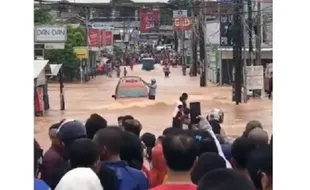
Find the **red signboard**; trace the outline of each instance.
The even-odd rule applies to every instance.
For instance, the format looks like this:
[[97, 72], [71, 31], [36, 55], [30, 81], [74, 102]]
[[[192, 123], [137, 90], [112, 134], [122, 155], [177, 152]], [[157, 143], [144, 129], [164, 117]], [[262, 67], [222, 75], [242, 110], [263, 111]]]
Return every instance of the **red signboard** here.
[[88, 46], [92, 47], [99, 46], [100, 46], [100, 37], [101, 39], [100, 30], [98, 29], [88, 29]]
[[140, 32], [143, 33], [157, 33], [159, 32], [160, 22], [160, 11], [157, 9], [141, 8], [140, 11]]
[[104, 46], [112, 46], [113, 44], [113, 32], [111, 31], [101, 31], [101, 44], [102, 48]]
[[181, 17], [183, 18], [175, 18], [174, 21], [174, 30], [177, 31], [183, 31], [190, 30], [192, 26], [192, 20], [190, 18], [186, 17]]

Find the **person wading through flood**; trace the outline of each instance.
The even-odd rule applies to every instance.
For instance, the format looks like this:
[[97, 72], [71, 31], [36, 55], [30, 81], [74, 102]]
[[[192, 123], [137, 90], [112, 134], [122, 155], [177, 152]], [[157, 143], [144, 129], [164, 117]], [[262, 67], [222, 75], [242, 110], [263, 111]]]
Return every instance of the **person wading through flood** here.
[[[182, 129], [182, 123], [181, 125], [182, 121], [180, 124], [180, 120], [177, 119], [180, 114], [181, 113], [182, 113], [182, 119], [184, 119], [184, 111], [188, 112], [187, 102], [186, 102], [188, 98], [188, 94], [186, 93], [181, 93], [183, 94], [179, 97], [179, 101], [177, 103], [176, 107], [173, 112], [172, 117], [172, 121], [173, 121], [172, 123], [173, 127], [181, 127]], [[180, 111], [181, 108], [181, 112]]]
[[147, 85], [149, 87], [149, 91], [148, 95], [150, 100], [155, 100], [156, 96], [156, 92], [157, 86], [156, 81], [157, 80], [153, 79], [152, 78], [151, 83], [146, 83], [148, 82], [143, 81], [145, 85]]
[[124, 68], [124, 77], [128, 76], [127, 75], [127, 70], [125, 66]]
[[116, 72], [118, 79], [120, 76], [121, 70], [119, 65], [117, 65], [116, 68]]
[[169, 78], [170, 72], [169, 66], [167, 65], [165, 65], [163, 69], [165, 78]]

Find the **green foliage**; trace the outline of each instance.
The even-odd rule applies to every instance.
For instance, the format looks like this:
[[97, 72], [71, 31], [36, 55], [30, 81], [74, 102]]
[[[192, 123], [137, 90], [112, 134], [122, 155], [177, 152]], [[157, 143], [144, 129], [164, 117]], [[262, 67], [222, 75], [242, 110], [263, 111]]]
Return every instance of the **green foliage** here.
[[37, 24], [42, 24], [40, 25], [46, 24], [50, 24], [52, 21], [52, 17], [48, 12], [48, 10], [44, 9], [35, 9], [34, 12], [34, 23]]
[[61, 50], [45, 50], [45, 59], [49, 59], [50, 63], [63, 64], [64, 67], [68, 69], [78, 69], [79, 67], [79, 61], [76, 56], [74, 52], [74, 47], [83, 46], [87, 45], [86, 44], [85, 33], [85, 29], [84, 29], [80, 27], [75, 28], [68, 26], [67, 27], [67, 41], [65, 45], [65, 49]]

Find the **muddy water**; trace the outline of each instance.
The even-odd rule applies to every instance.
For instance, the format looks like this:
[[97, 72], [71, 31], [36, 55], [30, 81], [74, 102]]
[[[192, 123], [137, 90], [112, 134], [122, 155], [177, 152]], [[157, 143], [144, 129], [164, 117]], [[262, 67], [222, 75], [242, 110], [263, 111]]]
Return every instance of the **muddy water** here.
[[111, 98], [114, 93], [118, 80], [114, 75], [114, 78], [109, 78], [105, 76], [100, 76], [84, 84], [65, 84], [65, 91], [66, 111], [60, 111], [59, 88], [59, 84], [49, 84], [49, 95], [51, 108], [44, 117], [35, 117], [35, 136], [42, 146], [46, 149], [49, 145], [47, 132], [50, 125], [64, 118], [72, 118], [85, 121], [90, 114], [97, 113], [106, 118], [110, 124], [117, 124], [116, 120], [118, 116], [128, 114], [132, 115], [140, 121], [143, 125], [143, 131], [147, 131], [160, 135], [162, 130], [171, 124], [172, 113], [179, 96], [183, 92], [189, 93], [189, 101], [200, 101], [202, 106], [202, 111], [205, 115], [211, 108], [218, 108], [223, 110], [225, 114], [225, 120], [223, 126], [228, 134], [232, 136], [236, 136], [240, 135], [248, 121], [254, 119], [261, 121], [265, 128], [270, 134], [272, 131], [272, 102], [267, 99], [250, 100], [247, 104], [235, 105], [231, 100], [231, 87], [220, 87], [211, 85], [207, 88], [199, 88], [199, 77], [183, 77], [180, 68], [173, 68], [169, 79], [164, 78], [161, 67], [157, 65], [155, 70], [150, 72], [142, 71], [138, 64], [131, 72], [128, 67], [128, 75], [136, 75], [141, 77], [148, 82], [154, 77], [157, 81], [158, 85], [157, 96], [155, 101], [145, 99], [115, 100]]

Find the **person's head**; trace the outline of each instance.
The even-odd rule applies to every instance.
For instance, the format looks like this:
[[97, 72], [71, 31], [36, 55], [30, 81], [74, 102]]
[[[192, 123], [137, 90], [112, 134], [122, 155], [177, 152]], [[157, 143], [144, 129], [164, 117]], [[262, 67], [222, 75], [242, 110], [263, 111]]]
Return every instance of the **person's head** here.
[[171, 171], [178, 172], [189, 172], [192, 168], [196, 160], [197, 156], [197, 146], [195, 140], [191, 137], [187, 135], [183, 134], [178, 134], [180, 135], [167, 135], [164, 139], [162, 145], [163, 145], [163, 149], [164, 157], [166, 161], [168, 167]]
[[86, 132], [87, 130], [87, 137], [90, 139], [92, 139], [97, 131], [99, 130], [107, 127], [107, 122], [104, 118], [99, 115], [95, 113], [93, 114], [91, 114], [89, 118], [87, 120], [85, 124]]
[[81, 138], [83, 139], [78, 139], [74, 141], [70, 147], [69, 151], [69, 155], [70, 163], [72, 168], [85, 167], [91, 168], [96, 172], [98, 172], [100, 167], [99, 162], [100, 164], [100, 158], [99, 149], [91, 139], [85, 138]]
[[261, 145], [260, 147], [253, 151], [249, 157], [249, 160], [247, 166], [248, 172], [254, 184], [257, 189], [267, 190], [268, 189], [272, 189], [272, 172], [273, 164], [272, 166], [273, 161], [272, 154], [272, 146], [268, 145]]
[[154, 84], [156, 83], [156, 79], [151, 79], [151, 83]]
[[120, 159], [126, 161], [130, 167], [132, 167], [136, 169], [141, 170], [143, 165], [143, 148], [142, 143], [141, 141], [137, 135], [130, 132], [122, 131], [121, 135], [122, 139], [121, 140], [120, 155]]
[[125, 131], [134, 133], [136, 135], [139, 137], [140, 135], [141, 129], [142, 131], [142, 126], [140, 122], [138, 120], [134, 119], [128, 119], [123, 122], [123, 127]]
[[182, 129], [181, 128], [169, 127], [165, 129], [164, 128], [163, 135], [163, 136], [176, 135], [181, 133], [182, 131]]
[[164, 139], [164, 136], [162, 135], [160, 136], [156, 139], [155, 145], [156, 144], [158, 144], [159, 142], [161, 145]]
[[222, 168], [224, 169], [216, 169], [205, 174], [203, 178], [199, 181], [198, 185], [197, 190], [255, 190], [255, 188], [251, 182], [246, 177], [235, 171], [230, 169]]
[[210, 121], [214, 120], [220, 123], [223, 123], [224, 119], [224, 112], [221, 110], [217, 108], [215, 108], [211, 110], [208, 114], [206, 118], [209, 122]]
[[188, 99], [188, 94], [186, 93], [182, 93], [181, 98], [182, 96], [182, 100], [187, 101]]
[[215, 139], [209, 138], [204, 138], [206, 139], [198, 140], [198, 156], [202, 155], [204, 153], [217, 153], [218, 155], [218, 149], [214, 140]]
[[49, 130], [48, 134], [51, 141], [51, 144], [55, 146], [59, 146], [60, 144], [60, 142], [57, 137], [57, 131], [60, 125], [60, 123], [54, 123], [49, 129]]
[[74, 189], [93, 190], [102, 190], [103, 188], [99, 179], [95, 172], [90, 168], [84, 167], [80, 167], [71, 170], [66, 173], [61, 179], [57, 185], [55, 189], [55, 190]]
[[233, 168], [237, 169], [242, 170], [246, 169], [249, 155], [250, 155], [252, 151], [254, 151], [257, 147], [257, 145], [252, 140], [245, 137], [236, 138], [231, 147], [231, 151], [232, 159], [231, 161]]
[[72, 143], [77, 139], [82, 138], [87, 138], [87, 135], [85, 126], [80, 122], [76, 120], [66, 120], [62, 122], [57, 131], [57, 137], [60, 141], [63, 147], [67, 149], [68, 148], [69, 148]]
[[146, 132], [148, 133], [144, 133], [141, 137], [142, 138], [140, 138], [143, 143], [144, 143], [146, 147], [153, 148], [155, 146], [156, 138], [154, 134], [150, 133]]
[[248, 138], [254, 141], [255, 143], [260, 144], [268, 144], [269, 142], [269, 137], [267, 132], [260, 128], [256, 128], [252, 130], [251, 130], [248, 135]]
[[128, 120], [133, 120], [134, 118], [134, 117], [130, 115], [126, 115], [122, 117], [122, 120], [121, 123], [123, 127], [125, 121]]
[[177, 107], [180, 112], [183, 112], [183, 105], [178, 105]]
[[101, 129], [96, 133], [93, 139], [94, 143], [99, 147], [100, 152], [100, 156], [101, 160], [106, 161], [104, 160], [109, 160], [113, 157], [118, 157], [120, 153], [121, 144], [122, 142], [121, 129], [118, 127], [106, 127], [108, 128]]
[[207, 173], [213, 170], [221, 168], [226, 168], [226, 163], [224, 159], [216, 153], [205, 153], [200, 156], [191, 173], [191, 179], [194, 184], [198, 184], [199, 180]]
[[123, 116], [119, 116], [117, 119], [118, 125], [121, 126], [122, 126], [122, 122], [124, 117]]
[[261, 123], [259, 121], [255, 120], [252, 120], [248, 122], [246, 126], [245, 130], [243, 134], [244, 137], [247, 137], [250, 131], [251, 131], [256, 128], [261, 128], [261, 129], [263, 128]]

